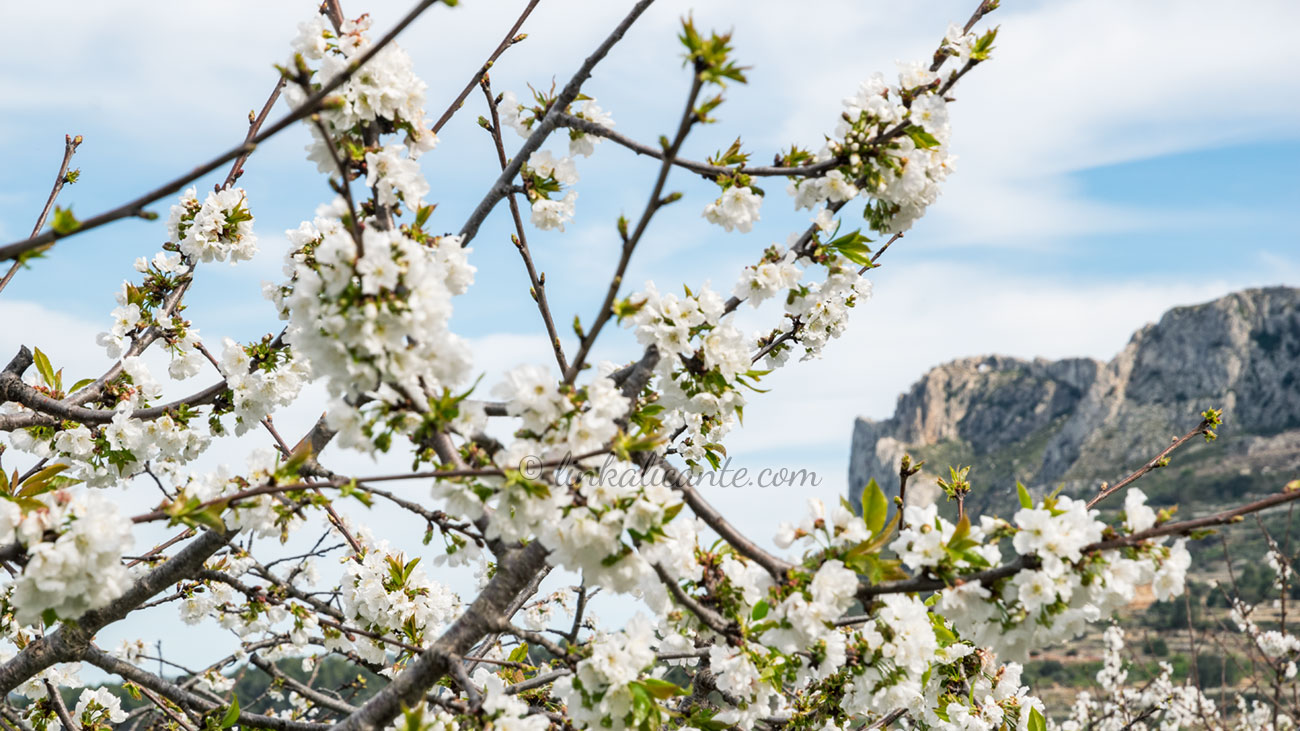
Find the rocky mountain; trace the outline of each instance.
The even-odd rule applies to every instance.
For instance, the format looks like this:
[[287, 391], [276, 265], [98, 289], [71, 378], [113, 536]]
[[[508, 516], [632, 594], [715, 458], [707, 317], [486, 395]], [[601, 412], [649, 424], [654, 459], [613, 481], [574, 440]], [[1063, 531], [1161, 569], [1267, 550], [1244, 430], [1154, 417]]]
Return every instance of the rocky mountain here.
[[1105, 480], [1113, 481], [1152, 458], [1175, 436], [1194, 428], [1205, 408], [1223, 408], [1224, 421], [1217, 443], [1192, 443], [1176, 454], [1170, 466], [1152, 473], [1140, 483], [1154, 503], [1215, 502], [1261, 491], [1273, 491], [1300, 473], [1300, 289], [1278, 287], [1242, 291], [1202, 305], [1175, 308], [1135, 333], [1124, 350], [1107, 363], [1081, 358], [1030, 361], [994, 355], [960, 359], [932, 369], [899, 398], [894, 416], [880, 422], [859, 417], [854, 426], [849, 472], [851, 497], [856, 504], [867, 480], [874, 477], [889, 495], [897, 490], [899, 460], [904, 453], [926, 461], [924, 471], [909, 481], [908, 498], [929, 499], [938, 490], [933, 481], [952, 465], [971, 465], [972, 508], [1006, 514], [1014, 507], [1013, 486], [1018, 479], [1037, 493], [1061, 485], [1074, 494], [1090, 494]]

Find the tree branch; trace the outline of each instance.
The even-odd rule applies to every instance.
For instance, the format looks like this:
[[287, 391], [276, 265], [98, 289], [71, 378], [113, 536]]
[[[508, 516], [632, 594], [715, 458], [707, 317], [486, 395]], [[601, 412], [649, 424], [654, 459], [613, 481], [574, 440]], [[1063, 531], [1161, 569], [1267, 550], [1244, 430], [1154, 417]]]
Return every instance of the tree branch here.
[[[833, 159], [794, 167], [776, 166], [742, 166], [731, 168], [681, 158], [672, 157], [671, 164], [699, 174], [711, 180], [721, 175], [745, 174], [754, 177], [820, 177], [843, 164], [843, 160]], [[663, 149], [644, 144], [604, 126], [579, 117], [564, 113], [557, 116], [557, 126], [569, 128], [609, 140], [632, 151], [638, 155], [646, 155], [663, 161], [666, 155]]]
[[1175, 440], [1155, 457], [1114, 485], [1108, 487], [1103, 484], [1102, 490], [1087, 503], [1087, 507], [1091, 509], [1099, 503], [1118, 491], [1122, 490], [1149, 472], [1169, 464], [1167, 458], [1176, 450], [1198, 435], [1204, 434], [1212, 427], [1209, 419], [1203, 419], [1198, 426]]
[[465, 653], [500, 620], [501, 612], [515, 600], [517, 594], [528, 587], [532, 578], [545, 564], [546, 549], [535, 541], [527, 546], [508, 553], [499, 563], [497, 572], [484, 590], [435, 643], [415, 658], [386, 686], [351, 715], [333, 726], [333, 731], [377, 731], [389, 723], [404, 707], [415, 707], [428, 689], [449, 671], [449, 657]]
[[[515, 192], [512, 190], [507, 197], [508, 202], [517, 233], [514, 243], [523, 261], [532, 286], [530, 293], [536, 304], [542, 317], [560, 372], [565, 373], [568, 368], [567, 362], [546, 296], [544, 272], [539, 276], [534, 265], [527, 241], [525, 230]], [[497, 151], [500, 167], [504, 171], [508, 166], [501, 130], [497, 103], [491, 92], [489, 78], [484, 74], [481, 87], [486, 97], [491, 117], [491, 125], [490, 132]]]
[[[48, 197], [32, 231], [31, 236], [36, 236], [43, 227], [48, 216], [64, 184], [68, 182], [68, 167], [71, 159], [83, 139], [81, 135], [73, 136], [65, 134], [65, 149], [60, 167], [51, 191]], [[5, 288], [22, 265], [22, 261], [15, 261], [0, 281], [0, 292]]]
[[493, 184], [485, 196], [471, 213], [461, 230], [462, 246], [467, 246], [496, 204], [510, 192], [512, 182], [529, 156], [536, 151], [557, 126], [557, 115], [576, 99], [582, 87], [594, 68], [609, 52], [654, 0], [639, 0], [614, 30], [585, 60], [557, 97], [550, 111], [519, 149], [507, 167]]
[[206, 531], [174, 556], [136, 581], [119, 597], [102, 608], [88, 611], [74, 622], [64, 622], [54, 631], [31, 642], [12, 658], [0, 666], [0, 697], [5, 696], [24, 681], [57, 663], [74, 661], [86, 651], [94, 635], [102, 628], [121, 619], [141, 604], [167, 587], [192, 574], [210, 557], [227, 544], [233, 534]]
[[[148, 689], [181, 706], [193, 709], [201, 713], [206, 713], [218, 708], [222, 705], [183, 688], [158, 676], [119, 659], [92, 645], [88, 645], [77, 657], [103, 670]], [[322, 731], [327, 728], [327, 724], [303, 722], [241, 711], [238, 717], [239, 723], [248, 727], [269, 729], [273, 731]]]
[[56, 714], [56, 715], [66, 731], [81, 731], [81, 725], [76, 723], [71, 719], [66, 705], [56, 686], [48, 679], [43, 679], [43, 684], [46, 689], [50, 703]]
[[587, 334], [582, 340], [576, 355], [564, 374], [564, 382], [572, 385], [583, 366], [586, 358], [605, 324], [612, 315], [613, 305], [634, 250], [648, 227], [650, 221], [657, 211], [667, 203], [662, 193], [674, 160], [692, 126], [698, 121], [694, 105], [703, 86], [699, 72], [692, 74], [692, 82], [683, 113], [673, 140], [664, 152], [660, 169], [645, 208], [633, 232], [624, 238], [619, 261], [595, 320]]
[[421, 0], [400, 22], [353, 61], [338, 75], [305, 100], [303, 104], [265, 130], [247, 139], [239, 145], [197, 167], [118, 207], [85, 220], [73, 231], [61, 234], [52, 230], [42, 234], [0, 246], [0, 260], [10, 259], [55, 241], [88, 231], [121, 219], [146, 215], [144, 206], [179, 190], [186, 184], [213, 171], [228, 162], [247, 157], [262, 142], [318, 110], [325, 99], [345, 82], [430, 6], [434, 4], [435, 0]]
[[513, 25], [499, 44], [458, 95], [442, 114], [432, 128], [432, 132], [436, 135], [462, 106], [475, 87], [494, 65], [496, 60], [509, 48], [516, 43], [522, 41], [526, 36], [517, 35], [526, 20], [541, 0], [529, 0], [529, 2]]

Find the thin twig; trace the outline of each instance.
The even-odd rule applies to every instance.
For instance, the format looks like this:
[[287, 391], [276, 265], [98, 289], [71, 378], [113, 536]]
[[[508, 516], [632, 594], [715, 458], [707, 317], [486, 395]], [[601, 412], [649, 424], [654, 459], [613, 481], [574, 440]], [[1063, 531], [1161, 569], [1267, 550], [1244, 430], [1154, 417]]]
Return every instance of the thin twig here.
[[497, 47], [435, 123], [432, 128], [432, 133], [437, 134], [463, 104], [473, 90], [474, 86], [487, 74], [501, 54], [515, 43], [522, 41], [525, 36], [517, 35], [525, 21], [541, 0], [531, 0]]
[[66, 705], [56, 686], [48, 679], [43, 679], [43, 683], [46, 689], [51, 705], [64, 728], [68, 731], [80, 731], [81, 725], [74, 722], [71, 718]]
[[507, 195], [523, 164], [533, 152], [537, 150], [556, 128], [559, 114], [578, 97], [582, 86], [590, 76], [595, 67], [623, 37], [635, 22], [655, 0], [638, 0], [624, 18], [584, 61], [556, 98], [550, 110], [529, 136], [468, 218], [460, 232], [462, 246], [467, 246], [472, 240], [488, 215], [498, 202]]
[[[671, 164], [712, 179], [722, 175], [744, 174], [753, 177], [820, 177], [843, 164], [843, 160], [835, 158], [799, 166], [740, 166], [733, 168], [674, 157]], [[557, 125], [609, 140], [638, 154], [664, 160], [666, 155], [663, 149], [641, 143], [604, 126], [588, 120], [568, 114], [560, 114], [558, 118]]]
[[673, 140], [664, 152], [663, 160], [648, 201], [636, 226], [630, 235], [625, 234], [619, 260], [595, 320], [590, 329], [582, 339], [576, 355], [564, 373], [564, 384], [572, 384], [583, 367], [587, 356], [605, 324], [612, 317], [613, 306], [634, 250], [648, 227], [655, 213], [666, 204], [667, 200], [663, 196], [665, 185], [674, 160], [692, 126], [699, 120], [694, 106], [703, 85], [700, 74], [694, 73], [683, 113]]
[[[62, 160], [55, 182], [32, 231], [32, 236], [36, 236], [44, 226], [46, 220], [64, 184], [68, 182], [68, 168], [70, 161], [83, 140], [82, 135], [65, 135], [65, 148]], [[22, 265], [22, 261], [15, 261], [0, 281], [0, 292], [4, 289]]]
[[1103, 500], [1131, 484], [1149, 472], [1167, 465], [1169, 455], [1197, 436], [1204, 434], [1212, 427], [1209, 420], [1203, 419], [1196, 427], [1182, 436], [1174, 439], [1170, 445], [1149, 461], [1123, 479], [1111, 486], [1103, 486], [1102, 490], [1087, 503], [1087, 508], [1092, 508]]
[[[530, 292], [540, 312], [561, 374], [569, 368], [548, 302], [545, 287], [545, 273], [538, 275], [528, 245], [525, 230], [515, 192], [513, 190], [508, 195], [507, 200], [516, 229], [516, 234], [513, 241], [523, 261], [532, 286]], [[500, 167], [504, 171], [508, 165], [501, 130], [497, 103], [491, 92], [489, 77], [484, 75], [481, 86], [486, 97], [491, 117], [491, 126], [490, 130], [498, 156]]]

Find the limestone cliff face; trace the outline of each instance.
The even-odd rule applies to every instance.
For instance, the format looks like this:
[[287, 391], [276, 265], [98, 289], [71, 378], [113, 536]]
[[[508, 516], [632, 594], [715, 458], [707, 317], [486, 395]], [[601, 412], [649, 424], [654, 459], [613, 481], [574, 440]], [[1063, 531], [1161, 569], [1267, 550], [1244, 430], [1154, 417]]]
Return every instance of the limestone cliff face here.
[[965, 358], [934, 368], [900, 397], [893, 417], [880, 422], [859, 418], [854, 425], [849, 473], [851, 495], [855, 503], [867, 479], [875, 478], [888, 493], [897, 488], [899, 458], [905, 452], [928, 463], [910, 493], [920, 499], [933, 494], [933, 480], [951, 465], [971, 465], [976, 507], [1008, 508], [1005, 499], [1017, 480], [1039, 490], [1063, 483], [1073, 492], [1095, 490], [1100, 481], [1116, 479], [1160, 451], [1170, 438], [1194, 426], [1204, 408], [1223, 408], [1225, 421], [1219, 443], [1189, 448], [1147, 483], [1155, 493], [1187, 489], [1225, 497], [1268, 488], [1283, 474], [1300, 472], [1300, 289], [1278, 288], [1247, 290], [1201, 305], [1177, 308], [1135, 333], [1126, 348], [1108, 363], [1082, 359], [1028, 361], [1000, 356]]

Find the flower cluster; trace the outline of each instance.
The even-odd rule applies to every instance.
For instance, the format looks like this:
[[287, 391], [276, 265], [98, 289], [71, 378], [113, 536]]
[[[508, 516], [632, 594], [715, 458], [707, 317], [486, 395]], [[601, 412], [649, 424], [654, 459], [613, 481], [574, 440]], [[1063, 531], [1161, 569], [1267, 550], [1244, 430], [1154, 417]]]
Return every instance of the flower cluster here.
[[[319, 171], [326, 174], [338, 174], [335, 156], [345, 160], [351, 159], [357, 141], [363, 150], [366, 144], [357, 134], [364, 126], [381, 120], [402, 134], [408, 156], [413, 160], [435, 147], [437, 140], [425, 115], [424, 100], [427, 85], [414, 73], [410, 56], [399, 45], [389, 43], [365, 63], [364, 72], [352, 75], [331, 93], [331, 103], [318, 112], [329, 141], [315, 125], [308, 125], [314, 140], [307, 148], [308, 158], [317, 164]], [[318, 62], [319, 66], [308, 88], [293, 84], [286, 85], [285, 94], [292, 107], [301, 105], [309, 94], [346, 71], [359, 55], [367, 51], [373, 42], [368, 33], [372, 23], [369, 16], [345, 20], [337, 36], [324, 18], [318, 16], [299, 25], [299, 32], [291, 47], [303, 63]], [[370, 153], [384, 156], [380, 162], [394, 171], [394, 180], [384, 185], [391, 192], [411, 193], [413, 189], [404, 187], [405, 169], [388, 148]], [[413, 208], [417, 203], [408, 196], [404, 201]], [[329, 146], [331, 141], [336, 148], [332, 153]]]
[[[872, 296], [872, 283], [861, 275], [857, 264], [843, 257], [832, 256], [823, 263], [828, 273], [823, 281], [811, 283], [796, 292], [787, 300], [786, 311], [790, 317], [785, 324], [786, 329], [798, 328], [798, 342], [804, 350], [803, 359], [819, 357], [828, 342], [841, 336], [847, 329], [849, 310]], [[768, 353], [766, 363], [772, 367], [784, 364], [789, 352], [788, 348], [777, 347]]]
[[112, 412], [111, 421], [99, 427], [67, 422], [58, 430], [40, 427], [12, 433], [11, 441], [15, 447], [46, 459], [58, 459], [69, 470], [68, 475], [93, 487], [109, 487], [124, 478], [137, 475], [148, 462], [159, 474], [172, 475], [207, 449], [212, 439], [193, 410], [181, 408], [145, 422], [132, 417], [134, 406], [143, 406], [141, 393], [156, 394], [156, 386], [137, 357], [124, 359], [124, 373], [111, 385], [116, 396], [124, 399], [120, 407]]
[[[1002, 557], [997, 542], [985, 542], [999, 531], [1002, 526], [999, 521], [988, 516], [982, 516], [980, 525], [965, 525], [961, 536], [957, 536], [958, 526], [938, 515], [938, 506], [932, 503], [926, 506], [909, 505], [905, 508], [902, 526], [897, 538], [890, 546], [905, 566], [917, 571], [950, 567], [964, 570], [984, 568], [1001, 563]], [[967, 541], [976, 545], [966, 547]]]
[[632, 686], [636, 682], [643, 693], [647, 685], [638, 679], [655, 660], [656, 639], [653, 626], [643, 615], [635, 615], [620, 632], [598, 635], [589, 642], [591, 655], [578, 663], [575, 674], [556, 681], [553, 694], [566, 703], [571, 718], [579, 728], [629, 727], [635, 698]]
[[[953, 159], [946, 148], [951, 134], [946, 98], [941, 94], [941, 76], [920, 63], [900, 63], [898, 85], [890, 85], [880, 73], [863, 82], [855, 94], [845, 99], [840, 120], [828, 145], [816, 157], [801, 151], [795, 159], [839, 163], [824, 176], [793, 180], [787, 188], [797, 208], [813, 208], [823, 203], [839, 206], [863, 193], [870, 198], [864, 213], [872, 230], [884, 233], [896, 233], [908, 230], [937, 198], [940, 186], [952, 169]], [[977, 54], [981, 60], [988, 57], [992, 39], [968, 41], [959, 33], [953, 41], [953, 53]]]
[[[521, 171], [525, 190], [531, 204], [531, 223], [540, 229], [564, 231], [564, 226], [574, 219], [577, 192], [571, 189], [579, 180], [573, 158], [591, 156], [601, 137], [570, 128], [568, 157], [556, 158], [550, 151], [542, 150], [532, 154]], [[502, 94], [498, 109], [502, 124], [513, 129], [522, 137], [530, 136], [534, 126], [554, 100], [541, 93], [534, 93], [536, 105], [531, 107], [521, 104], [513, 92], [507, 91]], [[573, 116], [606, 127], [613, 127], [612, 117], [598, 106], [595, 99], [587, 98], [569, 108]], [[563, 193], [559, 198], [551, 197]]]
[[[588, 98], [577, 104], [573, 109], [574, 116], [609, 129], [615, 125], [612, 116], [607, 112], [599, 107], [594, 98]], [[601, 137], [583, 132], [575, 129], [569, 129], [569, 156], [578, 156], [589, 157], [594, 154], [595, 146], [602, 141]]]
[[246, 347], [226, 337], [219, 366], [230, 390], [237, 422], [235, 430], [236, 434], [242, 434], [254, 427], [277, 408], [291, 404], [310, 376], [310, 368], [300, 360], [294, 359], [287, 348], [268, 348], [265, 343]]
[[[537, 227], [546, 230], [554, 229], [563, 232], [565, 224], [574, 220], [577, 192], [570, 188], [580, 180], [575, 165], [570, 157], [556, 159], [549, 151], [543, 150], [532, 154], [521, 172], [525, 181], [525, 185], [531, 204], [531, 221]], [[552, 200], [551, 195], [565, 192], [562, 198]]]
[[246, 193], [240, 188], [226, 188], [210, 193], [202, 203], [198, 201], [194, 187], [182, 194], [178, 203], [172, 206], [167, 226], [170, 241], [189, 262], [228, 261], [233, 264], [253, 257], [257, 250], [257, 239], [252, 230], [254, 219], [248, 208]]
[[[647, 586], [661, 593], [650, 564], [680, 565], [682, 554], [689, 555], [695, 544], [695, 526], [689, 521], [673, 521], [684, 506], [659, 469], [644, 469], [624, 459], [602, 456], [613, 444], [617, 450], [643, 450], [651, 444], [649, 433], [627, 434], [619, 422], [627, 417], [631, 402], [607, 375], [597, 375], [586, 386], [561, 388], [544, 367], [526, 364], [511, 370], [492, 392], [505, 401], [507, 413], [519, 420], [515, 438], [493, 456], [505, 477], [439, 481], [433, 491], [454, 513], [472, 519], [488, 515], [487, 537], [518, 541], [535, 535], [551, 550], [550, 563], [581, 572], [588, 580], [622, 593]], [[539, 474], [525, 474], [519, 467], [536, 466]], [[454, 541], [448, 549], [458, 553], [465, 546]]]
[[73, 717], [83, 730], [87, 731], [113, 728], [127, 719], [127, 714], [121, 707], [120, 700], [104, 687], [93, 690], [89, 689], [83, 690], [73, 711]]
[[[515, 130], [518, 135], [525, 138], [531, 135], [533, 128], [542, 118], [551, 101], [546, 95], [534, 92], [535, 105], [531, 106], [521, 103], [515, 93], [508, 90], [502, 93], [498, 107], [501, 123]], [[573, 116], [606, 128], [615, 126], [612, 116], [598, 105], [596, 99], [588, 97], [570, 106], [569, 111]], [[569, 157], [588, 157], [594, 154], [595, 146], [603, 141], [601, 137], [571, 128], [569, 132]]]
[[[292, 242], [285, 269], [290, 281], [266, 291], [290, 323], [284, 338], [317, 378], [323, 378], [333, 398], [327, 416], [342, 446], [386, 450], [394, 434], [413, 430], [429, 408], [429, 399], [448, 393], [466, 380], [470, 366], [468, 350], [463, 341], [448, 330], [452, 296], [463, 293], [472, 282], [474, 271], [457, 236], [431, 236], [423, 230], [433, 208], [422, 203], [430, 188], [415, 160], [437, 143], [423, 108], [426, 84], [412, 72], [410, 57], [398, 46], [389, 43], [339, 86], [311, 129], [315, 139], [307, 150], [322, 172], [345, 177], [362, 174], [373, 195], [358, 211], [342, 198], [319, 210], [315, 219], [286, 234]], [[320, 17], [302, 24], [293, 45], [299, 84], [289, 87], [291, 104], [302, 104], [310, 93], [346, 71], [371, 45], [369, 16], [344, 21], [336, 35]], [[396, 225], [402, 203], [417, 214], [412, 224]], [[401, 134], [404, 144], [383, 144], [383, 134]]]
[[[1051, 727], [1063, 731], [1082, 731], [1087, 728], [1102, 731], [1120, 731], [1126, 728], [1156, 728], [1173, 730], [1199, 727], [1202, 721], [1220, 718], [1216, 702], [1192, 683], [1175, 684], [1172, 679], [1174, 669], [1168, 662], [1160, 662], [1157, 676], [1140, 687], [1126, 687], [1127, 672], [1122, 652], [1125, 646], [1124, 633], [1118, 625], [1111, 625], [1104, 633], [1103, 666], [1095, 676], [1102, 693], [1100, 697], [1087, 690], [1079, 693], [1065, 721]], [[1239, 717], [1239, 729], [1270, 728], [1269, 724], [1260, 722], [1248, 709], [1242, 708]]]
[[[460, 611], [459, 599], [445, 586], [430, 579], [419, 565], [420, 558], [408, 559], [401, 553], [392, 549], [387, 541], [367, 542], [364, 553], [355, 557], [347, 564], [341, 585], [341, 597], [346, 615], [359, 621], [361, 626], [371, 632], [394, 636], [412, 645], [424, 646], [428, 633], [436, 633]], [[354, 643], [353, 648], [367, 660], [382, 664], [385, 659], [385, 644], [378, 640], [364, 639]]]
[[580, 389], [562, 389], [546, 368], [535, 365], [522, 365], [508, 371], [502, 382], [493, 388], [493, 394], [506, 402], [507, 414], [520, 419], [520, 429], [515, 440], [502, 456], [501, 464], [517, 467], [523, 457], [531, 455], [546, 459], [566, 455], [580, 455], [603, 447], [620, 431], [616, 421], [626, 415], [630, 401], [607, 374], [598, 375]]
[[429, 193], [429, 185], [415, 160], [401, 156], [404, 149], [401, 145], [390, 145], [378, 151], [367, 152], [364, 157], [367, 170], [366, 184], [375, 192], [377, 202], [384, 206], [395, 207], [404, 202], [411, 211], [418, 211], [422, 205], [424, 196]]
[[796, 286], [804, 274], [803, 270], [797, 265], [797, 258], [793, 252], [773, 246], [766, 251], [762, 260], [745, 268], [733, 291], [734, 296], [747, 302], [756, 308], [768, 299], [782, 294]]
[[16, 542], [26, 551], [27, 561], [12, 585], [9, 600], [18, 624], [34, 624], [49, 616], [70, 620], [78, 618], [87, 611], [105, 606], [125, 592], [131, 578], [120, 559], [132, 543], [131, 522], [120, 514], [115, 503], [109, 498], [94, 492], [71, 493], [65, 490], [54, 490], [34, 498], [0, 499], [0, 545]]
[[[281, 455], [273, 449], [260, 448], [252, 451], [247, 458], [246, 474], [231, 476], [225, 464], [210, 472], [189, 475], [178, 487], [178, 496], [171, 504], [174, 517], [212, 524], [262, 537], [277, 536], [286, 541], [289, 533], [304, 522], [302, 514], [281, 496], [273, 494], [239, 495], [244, 491], [255, 487], [275, 484], [280, 481], [298, 479], [291, 465], [281, 461]], [[223, 498], [233, 499], [227, 506], [219, 505]]]
[[728, 232], [736, 230], [742, 233], [748, 233], [760, 218], [759, 213], [763, 198], [749, 186], [733, 185], [723, 190], [719, 198], [707, 205], [703, 212], [704, 218], [711, 223], [721, 226]]
[[[1182, 593], [1190, 558], [1182, 538], [1169, 547], [1154, 541], [1141, 542], [1129, 551], [1109, 550], [1084, 553], [1086, 547], [1099, 543], [1106, 527], [1083, 502], [1066, 497], [1051, 497], [1034, 507], [1022, 491], [1023, 508], [1014, 515], [1013, 546], [1019, 555], [1033, 559], [1032, 565], [992, 588], [973, 581], [942, 590], [940, 606], [964, 635], [981, 646], [995, 647], [1003, 657], [1023, 657], [1030, 648], [1082, 634], [1087, 624], [1132, 600], [1138, 586], [1151, 584], [1157, 599], [1164, 600]], [[1145, 497], [1135, 489], [1127, 503], [1130, 519], [1142, 524]], [[953, 553], [954, 541], [946, 543], [945, 553]], [[992, 525], [994, 537], [1006, 534]]]
[[[293, 246], [286, 268], [292, 273], [290, 281], [269, 293], [291, 320], [284, 338], [310, 365], [313, 377], [324, 378], [333, 400], [329, 412], [330, 425], [338, 431], [341, 445], [376, 449], [374, 442], [365, 432], [390, 409], [425, 409], [427, 395], [456, 387], [466, 380], [470, 366], [468, 349], [462, 340], [448, 330], [452, 296], [465, 292], [475, 273], [457, 236], [429, 237], [416, 229], [388, 230], [368, 225], [358, 242], [339, 220], [323, 215], [288, 233]], [[364, 401], [374, 401], [377, 408], [361, 412]]]
[[718, 466], [716, 451], [708, 445], [717, 445], [742, 413], [745, 401], [740, 387], [751, 388], [764, 373], [751, 368], [750, 341], [734, 324], [721, 296], [706, 286], [697, 293], [687, 290], [683, 298], [671, 293], [661, 294], [651, 281], [643, 291], [629, 298], [624, 305], [627, 322], [634, 328], [639, 343], [658, 348], [660, 356], [656, 369], [661, 394], [658, 403], [665, 409], [661, 417], [665, 430], [686, 428], [676, 450], [693, 469], [701, 469], [704, 462]]
[[[472, 677], [472, 681], [482, 686], [484, 690], [482, 705], [482, 711], [489, 728], [505, 731], [546, 731], [550, 726], [549, 720], [543, 715], [532, 713], [528, 704], [517, 696], [508, 693], [502, 678], [481, 667]], [[406, 728], [432, 731], [456, 731], [459, 727], [447, 714], [441, 714], [428, 725], [409, 726]]]
[[657, 470], [644, 470], [631, 464], [612, 462], [604, 463], [597, 472], [582, 477], [575, 493], [560, 502], [559, 517], [538, 526], [540, 539], [552, 550], [551, 560], [554, 564], [581, 571], [588, 580], [621, 592], [629, 592], [639, 587], [659, 589], [650, 564], [657, 562], [669, 566], [681, 566], [692, 557], [696, 542], [697, 527], [689, 520], [674, 521], [683, 506], [679, 495], [666, 485]]

